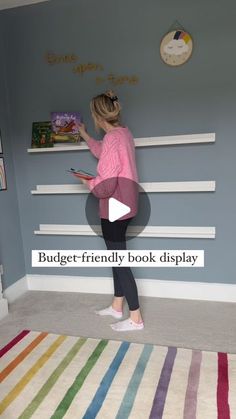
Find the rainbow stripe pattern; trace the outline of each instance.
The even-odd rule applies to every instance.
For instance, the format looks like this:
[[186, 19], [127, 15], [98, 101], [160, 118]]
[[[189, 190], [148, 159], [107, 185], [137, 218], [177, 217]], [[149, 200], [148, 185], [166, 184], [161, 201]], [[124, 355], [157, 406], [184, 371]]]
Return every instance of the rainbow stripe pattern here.
[[1, 363], [0, 382], [0, 419], [57, 419], [61, 418], [70, 419], [124, 419], [128, 418], [137, 419], [232, 419], [236, 417], [236, 354], [220, 353], [135, 343], [60, 335], [44, 332], [24, 330], [0, 350]]
[[184, 43], [188, 43], [191, 39], [190, 35], [186, 32], [179, 30], [177, 30], [174, 34], [173, 39], [177, 40], [182, 39], [186, 42]]

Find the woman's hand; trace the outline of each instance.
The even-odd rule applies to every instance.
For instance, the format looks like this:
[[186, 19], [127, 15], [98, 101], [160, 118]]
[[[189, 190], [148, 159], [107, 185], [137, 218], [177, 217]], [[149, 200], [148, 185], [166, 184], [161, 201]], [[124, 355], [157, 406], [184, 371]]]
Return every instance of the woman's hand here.
[[87, 180], [82, 178], [75, 173], [72, 174], [84, 184], [87, 186]]
[[78, 128], [80, 136], [86, 141], [88, 141], [86, 140], [90, 137], [89, 136], [86, 130], [85, 124], [81, 123], [79, 123], [79, 128]]
[[80, 178], [81, 182], [87, 186], [87, 180], [82, 178]]

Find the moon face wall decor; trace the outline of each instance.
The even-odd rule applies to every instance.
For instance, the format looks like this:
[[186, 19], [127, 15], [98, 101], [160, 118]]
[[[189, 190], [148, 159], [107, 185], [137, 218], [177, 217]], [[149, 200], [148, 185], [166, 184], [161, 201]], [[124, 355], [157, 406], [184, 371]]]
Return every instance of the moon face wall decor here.
[[160, 54], [162, 59], [167, 65], [174, 66], [178, 66], [183, 64], [188, 61], [192, 53], [193, 47], [193, 42], [191, 37], [186, 31], [180, 30], [173, 30], [175, 31], [168, 32], [162, 39], [160, 46]]

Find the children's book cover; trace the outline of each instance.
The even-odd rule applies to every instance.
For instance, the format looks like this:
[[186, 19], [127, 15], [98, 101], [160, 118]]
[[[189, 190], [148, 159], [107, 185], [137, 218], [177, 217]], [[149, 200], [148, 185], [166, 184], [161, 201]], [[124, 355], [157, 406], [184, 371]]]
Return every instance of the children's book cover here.
[[53, 147], [54, 143], [52, 135], [52, 131], [51, 122], [49, 121], [44, 121], [42, 122], [33, 122], [32, 125], [32, 140], [31, 144], [32, 148], [51, 147]]
[[76, 143], [80, 142], [79, 128], [79, 124], [82, 120], [81, 114], [78, 112], [51, 112], [51, 120], [52, 124], [53, 138], [55, 143]]

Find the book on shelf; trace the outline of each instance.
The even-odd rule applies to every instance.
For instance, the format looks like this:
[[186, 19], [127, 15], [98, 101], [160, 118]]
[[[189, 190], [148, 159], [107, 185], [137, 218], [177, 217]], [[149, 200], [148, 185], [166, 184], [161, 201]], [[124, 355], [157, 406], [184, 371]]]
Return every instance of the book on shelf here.
[[51, 116], [52, 132], [53, 140], [55, 145], [66, 144], [79, 144], [81, 139], [79, 132], [79, 125], [82, 121], [82, 115], [78, 112], [51, 112]]
[[51, 121], [43, 121], [39, 122], [33, 122], [32, 125], [32, 139], [31, 144], [32, 148], [53, 147], [54, 143], [52, 132]]
[[78, 169], [76, 170], [72, 168], [66, 171], [76, 176], [77, 177], [89, 180], [90, 179], [94, 178], [95, 176], [95, 175], [81, 169]]

